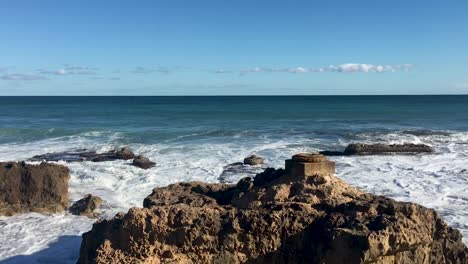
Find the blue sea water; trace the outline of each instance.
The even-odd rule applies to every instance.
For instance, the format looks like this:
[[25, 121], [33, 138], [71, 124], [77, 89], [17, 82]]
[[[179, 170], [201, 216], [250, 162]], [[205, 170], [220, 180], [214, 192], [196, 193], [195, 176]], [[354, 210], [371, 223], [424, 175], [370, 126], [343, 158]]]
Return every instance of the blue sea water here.
[[237, 135], [242, 135], [242, 139], [249, 140], [267, 136], [277, 138], [294, 135], [302, 135], [310, 137], [326, 137], [330, 139], [351, 138], [360, 133], [405, 130], [409, 133], [427, 133], [450, 130], [457, 131], [468, 131], [468, 96], [252, 96], [214, 97], [0, 97], [0, 143], [28, 142], [63, 136], [69, 136], [89, 132], [118, 132], [124, 134], [124, 143], [155, 143], [167, 140], [177, 140], [181, 137], [188, 136], [195, 140], [229, 140]]
[[[423, 143], [434, 147], [435, 154], [406, 156], [397, 155], [354, 157], [332, 157], [337, 166], [336, 176], [365, 191], [383, 195], [402, 201], [415, 202], [434, 209], [452, 226], [459, 229], [466, 239], [468, 235], [468, 96], [244, 96], [222, 97], [0, 97], [0, 161], [24, 160], [38, 154], [86, 148], [99, 151], [125, 146], [156, 161], [156, 167], [146, 171], [130, 166], [125, 161], [72, 163], [66, 164], [71, 170], [70, 190], [72, 202], [87, 193], [99, 195], [107, 202], [101, 213], [106, 218], [134, 206], [141, 206], [143, 198], [151, 192], [152, 188], [180, 181], [199, 180], [217, 183], [222, 179], [232, 183], [245, 176], [251, 176], [267, 167], [283, 167], [285, 159], [298, 152], [328, 150], [343, 150], [347, 144], [356, 142], [373, 143]], [[47, 249], [47, 255], [61, 256], [56, 263], [75, 263], [79, 248], [80, 235], [90, 229], [93, 221], [87, 218], [61, 214], [49, 216], [29, 214], [0, 219], [0, 241], [9, 241], [0, 245], [0, 257], [9, 263], [40, 262]], [[237, 173], [226, 174], [225, 169], [231, 163], [240, 161], [251, 153], [265, 157], [266, 164], [259, 167], [245, 168]]]

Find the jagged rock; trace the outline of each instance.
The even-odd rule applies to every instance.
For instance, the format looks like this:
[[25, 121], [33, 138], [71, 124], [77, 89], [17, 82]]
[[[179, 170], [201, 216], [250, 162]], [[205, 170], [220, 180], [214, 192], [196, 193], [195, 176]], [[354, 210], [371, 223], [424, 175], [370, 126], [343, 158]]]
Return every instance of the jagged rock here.
[[429, 146], [424, 144], [413, 144], [409, 143], [401, 144], [382, 144], [349, 144], [343, 152], [337, 151], [322, 151], [319, 153], [328, 156], [356, 155], [367, 155], [390, 154], [407, 154], [428, 153], [432, 153], [433, 149]]
[[246, 165], [245, 166], [243, 162], [235, 162], [237, 163], [232, 163], [227, 165], [224, 167], [222, 172], [218, 178], [218, 180], [222, 183], [230, 183], [237, 182], [241, 177], [249, 175], [254, 175], [264, 170], [263, 169], [263, 168], [259, 166], [254, 166]]
[[90, 217], [94, 217], [97, 215], [93, 212], [100, 207], [103, 202], [103, 201], [100, 197], [94, 196], [90, 194], [87, 194], [81, 199], [75, 202], [69, 209], [70, 212], [75, 215], [82, 215]]
[[252, 155], [244, 159], [243, 164], [245, 165], [249, 165], [253, 166], [255, 165], [259, 165], [263, 164], [264, 161], [263, 158], [255, 155]]
[[68, 189], [69, 171], [67, 167], [60, 165], [44, 163], [37, 165], [26, 164], [25, 162], [0, 162], [0, 215], [5, 215], [9, 216], [14, 214], [30, 212], [49, 213], [61, 212], [68, 207]]
[[89, 161], [98, 162], [118, 160], [127, 160], [135, 158], [135, 154], [127, 148], [122, 148], [120, 149], [111, 151], [103, 153], [98, 153], [84, 149], [80, 149], [72, 151], [52, 153], [49, 153], [41, 155], [37, 155], [31, 158], [30, 161], [57, 161], [76, 162]]
[[468, 252], [458, 231], [447, 226], [434, 210], [411, 203], [397, 202], [391, 199], [365, 193], [345, 183], [327, 171], [308, 176], [307, 165], [301, 175], [298, 164], [304, 162], [291, 159], [286, 170], [268, 169], [256, 176], [253, 182], [249, 179], [242, 179], [237, 185], [223, 184], [211, 184], [198, 182], [173, 184], [166, 187], [156, 188], [144, 201], [144, 208], [132, 208], [126, 214], [120, 213], [110, 220], [104, 220], [94, 224], [91, 231], [84, 234], [78, 263], [352, 263], [452, 263], [467, 264]]
[[156, 163], [149, 160], [149, 158], [142, 156], [139, 156], [135, 157], [132, 163], [132, 165], [133, 165], [140, 168], [144, 169], [148, 169], [155, 166], [156, 164]]

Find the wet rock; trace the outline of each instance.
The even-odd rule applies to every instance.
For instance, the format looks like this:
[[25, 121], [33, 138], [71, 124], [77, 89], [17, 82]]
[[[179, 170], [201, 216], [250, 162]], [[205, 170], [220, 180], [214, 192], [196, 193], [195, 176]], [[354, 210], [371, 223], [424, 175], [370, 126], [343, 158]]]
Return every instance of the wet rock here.
[[251, 175], [253, 176], [258, 173], [263, 171], [263, 168], [259, 166], [254, 166], [246, 165], [245, 166], [243, 162], [238, 162], [227, 165], [223, 169], [223, 171], [218, 178], [218, 180], [222, 183], [231, 183], [236, 182], [243, 177]]
[[[144, 200], [144, 208], [132, 208], [125, 214], [119, 214], [113, 219], [95, 223], [91, 231], [84, 234], [78, 263], [381, 263], [466, 263], [468, 252], [458, 231], [447, 226], [434, 210], [411, 203], [406, 203], [362, 192], [328, 173], [318, 172], [309, 176], [306, 165], [302, 174], [298, 171], [269, 169], [255, 177], [253, 187], [251, 179], [242, 179], [237, 185], [225, 184], [212, 184], [197, 182], [172, 184], [166, 187], [157, 188]], [[293, 163], [305, 163], [303, 158], [288, 160]]]
[[8, 216], [21, 213], [33, 212], [46, 213], [54, 213], [64, 211], [68, 206], [68, 192], [69, 170], [65, 166], [54, 164], [42, 163], [38, 165], [27, 164], [24, 162], [0, 162], [0, 215], [6, 215]]
[[260, 165], [264, 163], [264, 162], [263, 158], [255, 155], [252, 155], [244, 159], [243, 164], [245, 165], [249, 165], [253, 166], [256, 165]]
[[409, 143], [401, 144], [377, 144], [349, 144], [343, 152], [337, 151], [322, 151], [319, 153], [328, 156], [356, 155], [368, 155], [391, 154], [405, 154], [432, 153], [433, 149], [429, 146], [424, 144], [413, 144]]
[[398, 153], [430, 153], [433, 151], [431, 147], [423, 144], [412, 144], [409, 143], [405, 144], [389, 144], [391, 145], [383, 144], [351, 144], [347, 146], [344, 152], [347, 155], [370, 155], [375, 154]]
[[98, 153], [97, 152], [84, 149], [80, 149], [71, 151], [52, 153], [49, 153], [32, 157], [29, 161], [55, 161], [78, 162], [87, 161], [100, 162], [118, 160], [127, 160], [135, 158], [135, 154], [127, 148], [121, 148], [121, 149], [109, 151], [110, 152]]
[[155, 166], [156, 164], [156, 163], [149, 160], [149, 158], [142, 156], [138, 156], [133, 160], [132, 165], [143, 169], [148, 169]]
[[96, 215], [94, 211], [100, 207], [102, 205], [103, 201], [100, 197], [94, 196], [90, 194], [87, 194], [81, 199], [75, 202], [69, 209], [70, 212], [75, 215], [83, 215], [89, 217], [96, 217]]

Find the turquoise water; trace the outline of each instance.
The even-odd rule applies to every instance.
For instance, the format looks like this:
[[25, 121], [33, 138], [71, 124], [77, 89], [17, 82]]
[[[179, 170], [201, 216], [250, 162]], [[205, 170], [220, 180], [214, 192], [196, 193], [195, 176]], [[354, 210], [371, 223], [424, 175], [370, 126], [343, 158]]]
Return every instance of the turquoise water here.
[[280, 138], [292, 135], [300, 135], [330, 139], [330, 143], [342, 137], [351, 139], [356, 134], [366, 132], [382, 132], [394, 130], [405, 130], [409, 133], [426, 133], [449, 130], [460, 131], [468, 131], [468, 96], [275, 96], [267, 97], [256, 97], [0, 97], [0, 143], [25, 142], [89, 132], [121, 132], [124, 136], [123, 143], [155, 143], [166, 140], [176, 140], [182, 136], [199, 135], [189, 138], [193, 140], [226, 140], [239, 135], [246, 140], [253, 140], [265, 136]]

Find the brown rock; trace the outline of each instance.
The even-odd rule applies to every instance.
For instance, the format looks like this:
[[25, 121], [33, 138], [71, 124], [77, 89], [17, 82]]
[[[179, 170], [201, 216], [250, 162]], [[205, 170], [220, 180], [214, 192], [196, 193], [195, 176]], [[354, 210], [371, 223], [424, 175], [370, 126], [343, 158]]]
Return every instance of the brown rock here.
[[408, 143], [404, 144], [389, 144], [391, 145], [383, 144], [352, 144], [348, 145], [344, 152], [345, 155], [366, 155], [375, 154], [398, 153], [429, 153], [433, 151], [431, 147], [423, 144], [413, 144]]
[[301, 153], [294, 155], [292, 158], [293, 161], [299, 162], [314, 163], [323, 162], [327, 161], [327, 159], [324, 155], [311, 153]]
[[245, 164], [243, 165], [251, 165], [251, 166], [263, 164], [264, 162], [263, 158], [255, 155], [252, 155], [244, 159], [243, 163]]
[[432, 153], [433, 149], [429, 146], [424, 144], [413, 144], [409, 143], [401, 144], [380, 144], [351, 144], [347, 146], [344, 152], [338, 151], [322, 151], [319, 153], [328, 156], [367, 155], [392, 154], [402, 154], [406, 155], [422, 153]]
[[100, 207], [103, 202], [103, 201], [100, 197], [94, 196], [90, 194], [87, 194], [81, 199], [75, 202], [69, 209], [70, 212], [75, 215], [82, 215], [90, 217], [96, 217], [96, 214], [93, 212]]
[[78, 162], [87, 161], [100, 162], [118, 160], [127, 160], [135, 158], [135, 154], [127, 148], [123, 148], [102, 153], [96, 153], [96, 151], [90, 151], [86, 149], [80, 149], [72, 151], [61, 152], [53, 153], [48, 153], [41, 155], [37, 155], [31, 158], [30, 161], [55, 161]]
[[61, 212], [68, 207], [68, 190], [69, 170], [65, 166], [53, 164], [43, 163], [36, 165], [27, 164], [24, 162], [0, 162], [0, 215], [5, 215], [9, 216], [14, 214], [30, 212], [49, 213]]
[[291, 176], [289, 171], [268, 169], [255, 177], [253, 187], [249, 179], [243, 179], [236, 185], [199, 183], [179, 183], [156, 189], [144, 200], [144, 208], [131, 208], [127, 214], [118, 214], [114, 219], [97, 222], [90, 232], [84, 234], [78, 263], [381, 263], [452, 263], [467, 264], [468, 250], [461, 240], [460, 233], [446, 225], [434, 210], [410, 203], [397, 202], [387, 198], [364, 193], [335, 177], [320, 173], [310, 176], [296, 174]]
[[142, 156], [138, 156], [133, 160], [132, 165], [139, 167], [143, 169], [148, 169], [155, 166], [156, 164], [156, 163], [149, 160], [149, 158]]

